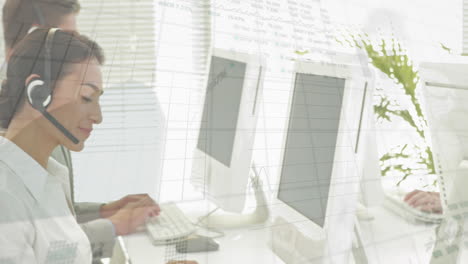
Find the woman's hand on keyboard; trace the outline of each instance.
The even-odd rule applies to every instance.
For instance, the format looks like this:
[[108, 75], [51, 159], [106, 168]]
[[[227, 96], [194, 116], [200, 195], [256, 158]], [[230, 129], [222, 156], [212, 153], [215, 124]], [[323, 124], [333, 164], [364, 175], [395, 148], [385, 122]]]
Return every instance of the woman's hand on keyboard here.
[[122, 208], [115, 213], [115, 214], [108, 218], [114, 225], [117, 235], [125, 235], [130, 234], [136, 232], [138, 227], [144, 224], [149, 217], [153, 217], [159, 215], [160, 209], [158, 205], [148, 196], [148, 197], [139, 200], [134, 202], [129, 202]]
[[[133, 195], [128, 195], [116, 201], [115, 201], [102, 205], [100, 209], [100, 214], [102, 218], [108, 218], [115, 214], [119, 210], [123, 208], [128, 204], [138, 202], [143, 200], [147, 202], [146, 203], [155, 205], [159, 207], [155, 201], [147, 194], [131, 194]], [[156, 215], [159, 214], [159, 209], [157, 213]]]
[[190, 260], [172, 260], [166, 263], [167, 264], [198, 264], [198, 262]]
[[419, 209], [426, 212], [442, 214], [442, 209], [440, 197], [440, 193], [436, 192], [427, 192], [419, 190], [415, 190], [405, 195], [404, 201], [411, 206]]

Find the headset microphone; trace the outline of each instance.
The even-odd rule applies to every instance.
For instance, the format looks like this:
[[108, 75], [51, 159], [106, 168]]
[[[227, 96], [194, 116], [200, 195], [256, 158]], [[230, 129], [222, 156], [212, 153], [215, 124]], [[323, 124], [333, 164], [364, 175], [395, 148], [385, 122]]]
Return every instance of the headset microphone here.
[[32, 107], [37, 110], [48, 120], [60, 131], [69, 139], [75, 144], [79, 144], [79, 140], [74, 136], [61, 124], [51, 114], [47, 112], [47, 108], [50, 104], [52, 100], [51, 72], [51, 51], [53, 39], [56, 31], [60, 29], [57, 28], [51, 28], [48, 32], [45, 42], [45, 57], [44, 80], [39, 78], [33, 78], [29, 83], [26, 88], [27, 98]]
[[51, 115], [46, 111], [42, 111], [43, 116], [47, 119], [57, 128], [69, 139], [75, 144], [79, 144], [79, 140], [75, 137], [62, 125]]

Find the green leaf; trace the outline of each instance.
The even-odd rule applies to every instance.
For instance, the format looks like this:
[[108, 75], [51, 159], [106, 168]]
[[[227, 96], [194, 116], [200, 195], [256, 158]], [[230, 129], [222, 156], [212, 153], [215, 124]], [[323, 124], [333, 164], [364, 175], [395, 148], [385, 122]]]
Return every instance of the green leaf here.
[[[416, 90], [420, 79], [418, 71], [414, 67], [412, 62], [400, 43], [394, 39], [389, 42], [383, 39], [376, 41], [377, 45], [374, 45], [367, 33], [354, 35], [350, 34], [345, 40], [351, 47], [357, 47], [365, 51], [370, 59], [370, 63], [380, 71], [391, 79], [397, 84], [396, 89], [403, 89], [404, 93], [412, 104], [412, 109], [401, 109], [401, 106], [389, 100], [386, 95], [381, 96], [380, 101], [374, 106], [374, 110], [377, 120], [391, 122], [397, 117], [403, 119], [425, 142], [425, 131], [427, 128], [427, 122], [423, 114], [422, 108], [416, 95]], [[397, 185], [399, 185], [410, 176], [418, 172], [435, 173], [432, 151], [426, 143], [423, 149], [416, 145], [405, 145], [398, 151], [390, 151], [380, 157], [382, 176], [384, 176], [391, 172], [394, 172], [402, 176]], [[418, 167], [412, 168], [408, 168], [405, 164], [414, 163], [420, 165], [424, 165], [422, 169]], [[407, 147], [411, 150], [406, 152]]]

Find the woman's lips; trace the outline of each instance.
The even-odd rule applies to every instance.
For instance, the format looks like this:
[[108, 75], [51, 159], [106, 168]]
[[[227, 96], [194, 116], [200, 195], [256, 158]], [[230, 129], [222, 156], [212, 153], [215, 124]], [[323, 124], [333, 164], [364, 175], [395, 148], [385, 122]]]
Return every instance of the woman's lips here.
[[87, 137], [90, 136], [90, 135], [92, 131], [92, 129], [83, 128], [79, 128], [81, 132], [87, 136]]

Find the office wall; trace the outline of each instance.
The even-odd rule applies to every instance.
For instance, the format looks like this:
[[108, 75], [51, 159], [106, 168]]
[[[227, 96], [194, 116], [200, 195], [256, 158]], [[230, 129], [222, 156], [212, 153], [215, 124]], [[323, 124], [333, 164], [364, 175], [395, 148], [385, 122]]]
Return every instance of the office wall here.
[[416, 0], [412, 1], [407, 1], [399, 0], [393, 1], [379, 0], [375, 1], [365, 0], [353, 0], [349, 1], [341, 0], [323, 0], [324, 5], [329, 11], [332, 17], [338, 21], [346, 24], [355, 25], [362, 28], [372, 36], [376, 36], [381, 33], [385, 35], [393, 34], [397, 38], [402, 40], [412, 56], [417, 60], [421, 60], [434, 59], [447, 53], [438, 45], [441, 43], [453, 49], [456, 54], [461, 54], [462, 26], [462, 0], [443, 1], [445, 2], [431, 0], [427, 1]]

